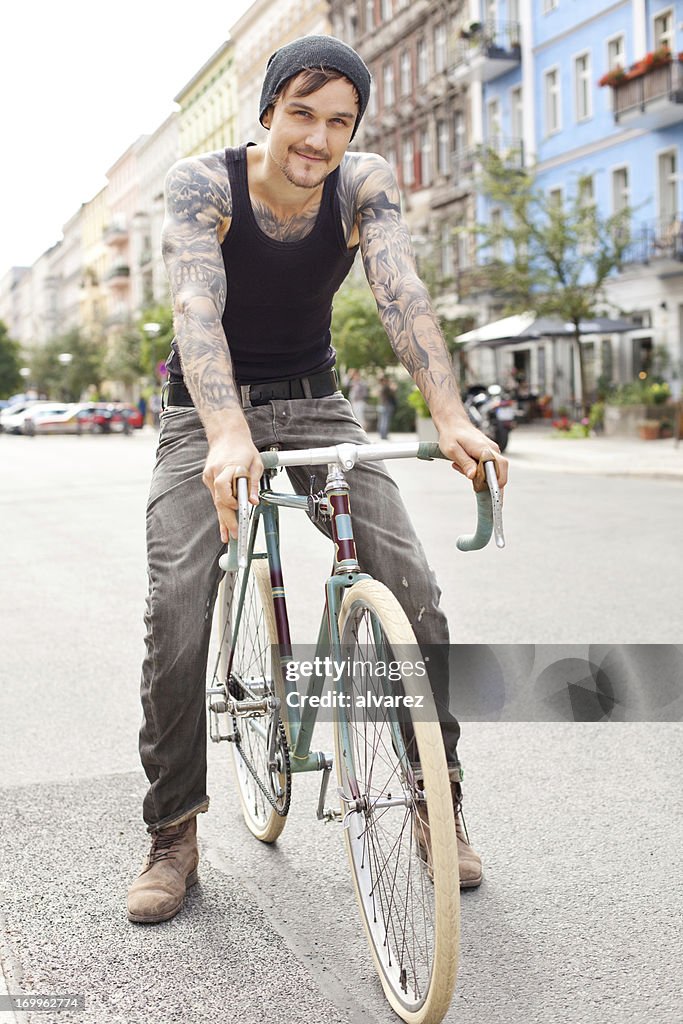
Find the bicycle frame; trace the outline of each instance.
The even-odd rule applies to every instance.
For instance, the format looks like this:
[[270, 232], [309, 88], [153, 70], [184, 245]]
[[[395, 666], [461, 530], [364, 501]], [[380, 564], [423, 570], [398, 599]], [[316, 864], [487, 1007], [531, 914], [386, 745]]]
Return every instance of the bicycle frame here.
[[[338, 627], [338, 617], [344, 590], [358, 580], [372, 578], [361, 570], [357, 558], [349, 500], [349, 486], [340, 463], [331, 463], [328, 468], [325, 490], [325, 499], [334, 549], [333, 573], [325, 582], [325, 606], [322, 613], [314, 657], [323, 661], [328, 657], [339, 660], [341, 654], [341, 640]], [[279, 659], [287, 698], [299, 693], [296, 684], [288, 678], [287, 667], [293, 657], [279, 542], [279, 508], [286, 507], [309, 511], [309, 496], [282, 493], [271, 490], [269, 474], [265, 474], [260, 494], [260, 504], [254, 509], [248, 547], [248, 564], [264, 554], [253, 553], [259, 524], [263, 522], [272, 596], [278, 640]], [[290, 739], [290, 756], [292, 773], [323, 770], [329, 772], [333, 761], [323, 752], [310, 750], [318, 713], [316, 698], [321, 697], [326, 675], [317, 672], [310, 675], [300, 710], [299, 701], [286, 701], [286, 707], [280, 709], [280, 717], [285, 721]], [[247, 580], [246, 574], [238, 603], [235, 630], [239, 626]], [[324, 791], [320, 803], [324, 803]]]
[[[318, 818], [331, 817], [333, 812], [325, 812], [323, 807], [329, 775], [333, 764], [332, 758], [320, 751], [311, 751], [311, 744], [318, 713], [318, 702], [327, 676], [316, 668], [329, 657], [339, 663], [342, 659], [338, 619], [344, 591], [357, 581], [371, 579], [370, 575], [362, 572], [357, 557], [349, 498], [349, 485], [343, 472], [352, 468], [361, 457], [360, 445], [343, 444], [330, 448], [287, 453], [297, 460], [281, 461], [285, 454], [276, 451], [263, 453], [264, 471], [258, 504], [253, 510], [244, 563], [245, 569], [234, 622], [234, 632], [239, 630], [251, 563], [256, 559], [267, 558], [278, 643], [279, 658], [285, 692], [285, 708], [280, 708], [278, 717], [285, 722], [289, 737], [291, 772], [325, 771], [318, 807]], [[292, 648], [279, 542], [279, 508], [287, 507], [315, 513], [317, 502], [329, 524], [334, 548], [333, 572], [325, 584], [325, 601], [314, 656], [315, 672], [311, 674], [301, 702], [289, 700], [299, 689], [288, 677], [287, 666], [292, 662]], [[492, 461], [482, 461], [477, 492], [478, 520], [476, 534], [456, 541], [461, 551], [484, 546], [495, 528], [497, 546], [503, 546], [501, 511], [502, 505]], [[327, 464], [325, 495], [294, 495], [273, 491], [269, 483], [276, 466]], [[405, 446], [381, 444], [364, 446], [363, 459], [416, 457], [427, 460], [442, 456], [437, 445], [412, 443]], [[222, 568], [237, 570], [237, 543], [231, 539], [229, 553], [220, 560]], [[254, 552], [257, 533], [261, 519], [264, 525], [266, 552]], [[210, 688], [209, 693], [223, 693]]]

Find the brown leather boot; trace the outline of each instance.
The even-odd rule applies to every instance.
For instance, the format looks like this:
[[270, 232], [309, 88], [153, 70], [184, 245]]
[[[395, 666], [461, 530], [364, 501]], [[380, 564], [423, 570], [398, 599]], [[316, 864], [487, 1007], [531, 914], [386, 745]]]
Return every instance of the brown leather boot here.
[[[463, 796], [461, 783], [451, 779], [451, 788], [455, 818], [459, 868], [460, 889], [479, 887], [483, 877], [482, 859], [469, 843], [469, 838], [461, 809]], [[418, 814], [415, 824], [415, 835], [418, 854], [426, 864], [429, 877], [433, 880], [429, 818], [426, 803], [417, 803]]]
[[196, 816], [177, 825], [153, 832], [151, 850], [145, 859], [141, 873], [128, 890], [127, 910], [129, 920], [138, 923], [158, 923], [171, 919], [181, 909], [187, 889], [198, 881], [197, 869], [199, 858], [196, 836]]

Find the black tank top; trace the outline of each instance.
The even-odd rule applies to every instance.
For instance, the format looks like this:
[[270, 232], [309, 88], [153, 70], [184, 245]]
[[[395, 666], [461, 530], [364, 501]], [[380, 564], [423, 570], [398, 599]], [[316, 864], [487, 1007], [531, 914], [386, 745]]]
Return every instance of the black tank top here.
[[[270, 238], [258, 226], [249, 196], [246, 153], [247, 146], [225, 149], [225, 158], [231, 186], [233, 214], [230, 227], [221, 247], [227, 278], [227, 300], [222, 320], [237, 383], [263, 382], [303, 376], [330, 368], [335, 360], [330, 331], [333, 297], [350, 270], [358, 247], [348, 248], [344, 236], [337, 193], [338, 167], [324, 182], [322, 199], [315, 223], [309, 234], [299, 241], [285, 242]], [[175, 338], [167, 365], [174, 381], [183, 376]]]

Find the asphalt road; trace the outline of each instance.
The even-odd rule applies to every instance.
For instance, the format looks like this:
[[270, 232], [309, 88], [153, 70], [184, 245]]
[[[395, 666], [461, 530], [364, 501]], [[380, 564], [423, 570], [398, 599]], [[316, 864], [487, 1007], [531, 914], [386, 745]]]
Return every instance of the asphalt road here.
[[[139, 808], [146, 784], [137, 760], [138, 684], [145, 585], [144, 508], [155, 438], [147, 433], [130, 437], [0, 438], [1, 628], [0, 743], [1, 760], [0, 959], [9, 992], [85, 993], [88, 1007], [78, 1018], [93, 1024], [175, 1021], [392, 1021], [364, 946], [343, 854], [340, 826], [316, 823], [317, 779], [297, 777], [290, 822], [274, 848], [260, 847], [241, 824], [223, 745], [210, 747], [211, 811], [200, 820], [201, 879], [178, 918], [152, 929], [132, 927], [124, 916], [125, 891], [146, 849]], [[479, 891], [464, 894], [462, 966], [449, 1021], [563, 1024], [667, 1024], [683, 1015], [680, 987], [683, 728], [679, 722], [555, 722], [468, 722], [462, 740], [469, 830], [485, 859], [486, 879]], [[616, 644], [676, 644], [680, 639], [680, 483], [550, 473], [513, 461], [513, 483], [506, 496], [507, 549], [459, 555], [450, 539], [470, 527], [474, 507], [467, 487], [443, 464], [393, 466], [441, 582], [455, 639], [461, 645], [504, 645], [539, 666], [551, 643], [559, 656]], [[286, 513], [285, 580], [298, 586], [292, 613], [296, 638], [308, 643], [317, 627], [320, 582], [330, 563], [327, 544], [298, 513]], [[333, 749], [324, 727], [320, 747]]]

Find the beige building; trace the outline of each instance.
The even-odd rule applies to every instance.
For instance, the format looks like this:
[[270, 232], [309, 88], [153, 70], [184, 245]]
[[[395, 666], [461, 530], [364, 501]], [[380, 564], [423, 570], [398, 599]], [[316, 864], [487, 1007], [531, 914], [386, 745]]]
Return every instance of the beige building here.
[[142, 299], [142, 282], [140, 274], [134, 271], [139, 268], [143, 242], [140, 232], [133, 229], [134, 216], [140, 210], [138, 152], [148, 139], [146, 135], [138, 138], [119, 158], [107, 172], [109, 217], [103, 235], [109, 253], [108, 266], [105, 278], [109, 293], [109, 309], [108, 326], [117, 329], [132, 322], [135, 310], [140, 308]]
[[214, 151], [236, 144], [236, 112], [237, 90], [233, 57], [233, 41], [225, 41], [175, 97], [175, 101], [180, 107], [179, 119], [180, 155], [187, 156]]
[[80, 309], [80, 323], [86, 335], [96, 339], [103, 339], [109, 311], [109, 303], [110, 293], [105, 281], [109, 266], [109, 251], [104, 241], [104, 231], [108, 221], [108, 186], [105, 186], [90, 200], [83, 205], [81, 229], [82, 235], [81, 300]]
[[272, 53], [286, 43], [301, 36], [316, 34], [331, 34], [328, 0], [256, 0], [231, 29], [230, 34], [234, 44], [234, 59], [237, 73], [238, 93], [237, 144], [248, 141], [261, 142], [266, 134], [258, 121], [259, 103], [264, 75], [268, 59]]
[[181, 155], [180, 140], [182, 113], [173, 112], [163, 123], [140, 147], [137, 153], [137, 162], [139, 182], [138, 193], [139, 205], [133, 219], [133, 230], [139, 239], [134, 247], [138, 254], [138, 264], [131, 267], [132, 274], [140, 279], [140, 287], [136, 290], [141, 300], [137, 312], [154, 305], [170, 302], [167, 277], [161, 251], [161, 235], [164, 213], [164, 184], [168, 171]]
[[32, 268], [15, 266], [10, 268], [0, 279], [0, 319], [4, 324], [12, 338], [23, 343], [26, 330], [26, 295], [30, 293], [30, 284]]

